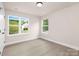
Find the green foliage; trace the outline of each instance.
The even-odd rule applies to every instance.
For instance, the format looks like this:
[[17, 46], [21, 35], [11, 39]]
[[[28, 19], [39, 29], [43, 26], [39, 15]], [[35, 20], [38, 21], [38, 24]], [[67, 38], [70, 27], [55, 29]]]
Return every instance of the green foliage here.
[[46, 20], [43, 20], [43, 25], [48, 25], [48, 19], [44, 19]]
[[28, 23], [28, 21], [21, 20], [21, 25], [26, 24], [24, 23]]
[[[9, 23], [9, 34], [13, 34], [18, 33], [19, 29], [18, 24], [19, 26], [19, 20], [11, 20], [10, 18]], [[11, 26], [14, 25], [16, 26]]]
[[28, 31], [28, 28], [23, 28], [24, 31]]
[[44, 19], [46, 20], [43, 20], [43, 29], [44, 33], [46, 31], [48, 31], [48, 19]]
[[48, 31], [48, 26], [43, 26], [43, 31], [45, 31], [43, 32]]
[[9, 34], [14, 34], [18, 33], [19, 29], [18, 26], [9, 26]]
[[19, 24], [19, 20], [9, 20], [9, 25], [18, 25]]

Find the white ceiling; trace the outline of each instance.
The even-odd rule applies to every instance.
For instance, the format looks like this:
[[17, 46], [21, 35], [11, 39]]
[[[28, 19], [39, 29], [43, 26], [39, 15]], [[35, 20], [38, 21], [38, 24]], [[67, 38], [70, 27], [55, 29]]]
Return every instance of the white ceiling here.
[[73, 3], [75, 2], [43, 2], [43, 6], [41, 7], [37, 7], [35, 3], [36, 2], [6, 2], [4, 3], [5, 9], [14, 11], [19, 12], [26, 13], [38, 16], [42, 16], [51, 12], [52, 11], [53, 12], [60, 9], [71, 6], [71, 5], [76, 4], [77, 4], [77, 2]]

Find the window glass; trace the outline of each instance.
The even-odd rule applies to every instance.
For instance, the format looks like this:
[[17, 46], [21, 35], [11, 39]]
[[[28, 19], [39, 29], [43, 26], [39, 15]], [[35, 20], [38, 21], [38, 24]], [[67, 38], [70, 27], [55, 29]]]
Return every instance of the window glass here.
[[9, 16], [8, 20], [9, 18], [9, 34], [15, 34], [20, 33], [18, 32], [24, 33], [28, 32], [29, 28], [29, 18], [23, 17], [13, 16]]
[[22, 33], [27, 32], [28, 32], [29, 28], [29, 18], [21, 17], [21, 31]]
[[48, 30], [48, 19], [44, 19], [43, 22], [43, 32], [49, 31]]
[[19, 31], [19, 17], [15, 16], [9, 16], [9, 34], [17, 34]]

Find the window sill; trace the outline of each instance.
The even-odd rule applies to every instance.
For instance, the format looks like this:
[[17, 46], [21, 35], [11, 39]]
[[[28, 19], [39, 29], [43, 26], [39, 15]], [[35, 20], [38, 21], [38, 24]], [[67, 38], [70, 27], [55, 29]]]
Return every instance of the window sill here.
[[42, 30], [42, 33], [48, 34], [48, 31], [44, 32]]
[[29, 34], [29, 32], [25, 33], [21, 33], [17, 34], [9, 34], [6, 36], [14, 36], [25, 35]]

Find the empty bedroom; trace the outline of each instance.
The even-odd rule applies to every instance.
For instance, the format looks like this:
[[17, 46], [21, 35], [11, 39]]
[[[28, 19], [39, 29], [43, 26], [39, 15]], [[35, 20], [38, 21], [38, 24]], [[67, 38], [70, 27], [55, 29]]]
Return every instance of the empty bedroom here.
[[0, 2], [0, 56], [79, 56], [79, 3], [77, 2]]

